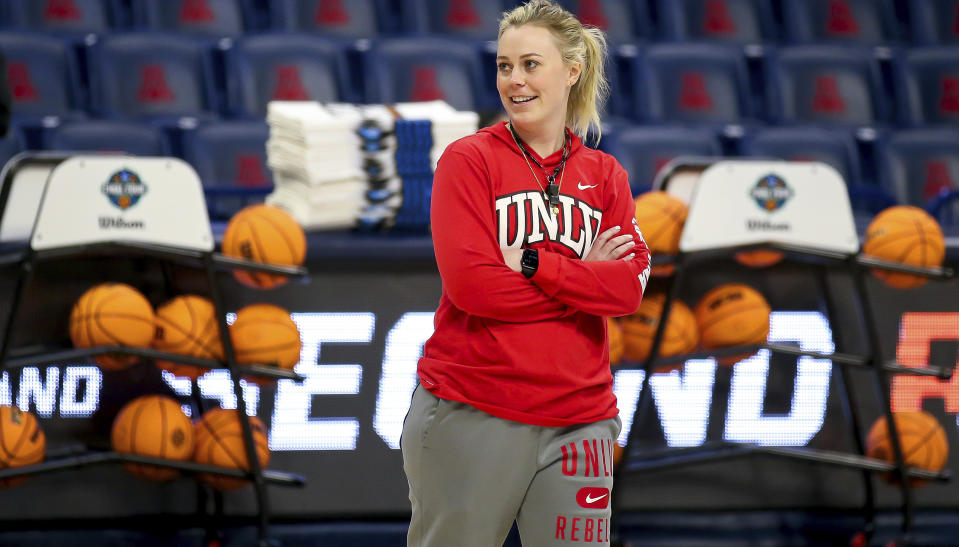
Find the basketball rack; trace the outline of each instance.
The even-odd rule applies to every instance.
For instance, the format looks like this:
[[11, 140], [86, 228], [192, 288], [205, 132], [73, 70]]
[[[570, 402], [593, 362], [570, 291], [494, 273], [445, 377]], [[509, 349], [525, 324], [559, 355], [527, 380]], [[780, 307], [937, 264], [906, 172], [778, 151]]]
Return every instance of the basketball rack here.
[[[37, 464], [0, 470], [0, 480], [15, 477], [24, 477], [96, 465], [122, 463], [147, 464], [176, 470], [191, 476], [206, 474], [247, 479], [252, 483], [256, 504], [256, 521], [259, 546], [271, 545], [269, 534], [270, 505], [266, 486], [303, 487], [306, 479], [296, 474], [263, 469], [257, 456], [249, 417], [240, 382], [245, 376], [302, 381], [302, 377], [294, 372], [261, 365], [239, 365], [229, 332], [222, 293], [217, 281], [218, 273], [237, 269], [282, 275], [303, 280], [309, 275], [305, 268], [269, 265], [225, 256], [213, 251], [212, 237], [205, 247], [184, 248], [178, 246], [120, 239], [58, 246], [41, 249], [35, 248], [35, 236], [50, 184], [58, 167], [74, 157], [70, 154], [26, 152], [18, 155], [9, 161], [0, 173], [0, 227], [6, 226], [8, 233], [18, 231], [4, 222], [18, 173], [33, 171], [35, 175], [22, 183], [21, 193], [16, 200], [18, 209], [26, 207], [26, 218], [37, 217], [29, 230], [21, 226], [20, 237], [29, 234], [29, 243], [10, 245], [10, 241], [0, 241], [4, 247], [18, 247], [0, 254], [0, 268], [16, 269], [11, 306], [3, 319], [3, 337], [0, 341], [0, 373], [25, 366], [59, 363], [106, 354], [117, 354], [157, 360], [168, 360], [209, 369], [226, 368], [229, 372], [240, 421], [244, 448], [250, 467], [249, 471], [183, 461], [176, 461], [108, 451], [95, 451], [82, 447], [69, 449], [66, 453]], [[110, 346], [79, 348], [43, 344], [13, 348], [12, 340], [19, 314], [27, 307], [24, 296], [38, 269], [65, 261], [101, 257], [127, 257], [156, 260], [162, 270], [164, 293], [171, 294], [175, 285], [169, 268], [174, 265], [204, 272], [206, 290], [213, 304], [224, 351], [224, 361], [216, 361], [145, 348]], [[90, 156], [84, 153], [87, 158], [117, 158], [117, 166], [133, 164], [138, 160], [179, 161], [172, 158], [136, 158], [121, 156]], [[207, 492], [198, 482], [200, 520], [208, 523]], [[192, 403], [195, 417], [203, 413], [203, 405], [196, 380], [193, 380]], [[222, 516], [222, 492], [213, 490], [217, 516]], [[207, 539], [215, 539], [217, 532], [207, 525]], [[29, 188], [42, 182], [42, 188]]]
[[[654, 257], [654, 265], [674, 264], [674, 273], [666, 279], [665, 300], [647, 360], [624, 368], [644, 370], [631, 431], [627, 437], [623, 457], [616, 469], [617, 476], [758, 455], [802, 461], [859, 470], [865, 495], [863, 529], [851, 539], [851, 545], [868, 545], [875, 531], [876, 495], [871, 477], [875, 473], [889, 474], [900, 491], [901, 531], [895, 547], [904, 547], [910, 544], [914, 507], [911, 481], [905, 478], [943, 482], [951, 480], [950, 470], [934, 471], [905, 465], [901, 443], [894, 424], [890, 398], [890, 375], [903, 374], [934, 377], [945, 380], [952, 378], [952, 369], [929, 366], [913, 368], [882, 358], [878, 329], [865, 278], [871, 269], [918, 275], [935, 280], [952, 279], [956, 273], [950, 268], [909, 266], [862, 255], [857, 251], [847, 252], [774, 240], [768, 240], [734, 245], [721, 245], [690, 251], [681, 251], [674, 256]], [[833, 369], [837, 375], [841, 404], [854, 442], [855, 454], [802, 447], [782, 447], [723, 441], [708, 441], [699, 446], [643, 451], [635, 449], [638, 426], [649, 412], [654, 412], [650, 383], [653, 370], [664, 365], [681, 364], [690, 359], [752, 354], [761, 349], [777, 354], [827, 359], [840, 366]], [[695, 352], [665, 357], [659, 355], [672, 304], [678, 298], [689, 267], [733, 257], [737, 252], [767, 250], [782, 252], [785, 260], [810, 264], [816, 267], [816, 283], [821, 293], [827, 316], [830, 320], [836, 317], [836, 303], [827, 285], [826, 270], [832, 266], [844, 267], [850, 274], [854, 284], [853, 296], [868, 348], [864, 354], [806, 351], [787, 344], [766, 343]], [[861, 422], [848, 368], [858, 368], [871, 372], [875, 393], [886, 421], [893, 457], [892, 462], [867, 457]], [[665, 177], [659, 177], [656, 189], [664, 189], [671, 173], [683, 173], [691, 187], [680, 189], [678, 194], [692, 198], [696, 191], [695, 178], [714, 165], [722, 166], [716, 159], [695, 158], [688, 161], [679, 160], [669, 166]], [[614, 514], [618, 512], [622, 493], [614, 488], [612, 503]], [[841, 330], [833, 329], [834, 341], [842, 348]], [[690, 216], [696, 203], [694, 199], [690, 209]]]

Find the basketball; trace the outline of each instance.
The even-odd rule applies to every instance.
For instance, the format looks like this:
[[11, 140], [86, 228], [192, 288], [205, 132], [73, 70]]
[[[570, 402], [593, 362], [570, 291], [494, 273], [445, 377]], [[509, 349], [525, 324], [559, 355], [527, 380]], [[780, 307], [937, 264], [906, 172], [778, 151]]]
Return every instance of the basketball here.
[[[152, 304], [136, 289], [123, 283], [104, 283], [90, 288], [77, 300], [72, 309], [69, 324], [70, 338], [75, 348], [82, 348], [105, 346], [150, 347], [155, 326], [155, 316]], [[125, 368], [136, 361], [137, 356], [112, 355], [97, 355], [94, 360], [104, 369], [116, 370]]]
[[[645, 361], [649, 356], [656, 331], [659, 326], [665, 300], [665, 293], [645, 295], [637, 312], [622, 318], [622, 324], [625, 358], [635, 361]], [[697, 347], [699, 336], [694, 315], [687, 305], [678, 300], [673, 300], [659, 351], [659, 356], [666, 357], [691, 352]], [[667, 365], [662, 367], [656, 367], [657, 371], [677, 369], [682, 365]]]
[[736, 261], [743, 265], [755, 268], [765, 268], [779, 263], [784, 257], [783, 252], [763, 249], [754, 251], [743, 251], [735, 253], [734, 257]]
[[[243, 364], [261, 364], [292, 371], [295, 364], [299, 362], [301, 346], [300, 334], [296, 324], [287, 310], [271, 304], [253, 304], [245, 307], [238, 311], [234, 323], [228, 328], [233, 343], [237, 362]], [[268, 380], [258, 377], [255, 381]]]
[[[731, 283], [714, 288], [701, 298], [695, 309], [696, 322], [699, 328], [702, 345], [706, 350], [735, 346], [761, 344], [766, 341], [769, 331], [769, 320], [771, 309], [767, 301], [758, 291], [744, 284]], [[733, 364], [749, 355], [725, 356], [717, 360], [721, 364]]]
[[622, 330], [617, 320], [611, 318], [607, 318], [607, 327], [609, 350], [609, 361], [611, 366], [619, 363], [622, 359], [624, 351], [624, 347]]
[[[218, 408], [205, 413], [195, 427], [196, 433], [196, 446], [193, 459], [198, 463], [245, 470], [249, 470], [249, 462], [244, 444], [239, 414], [236, 410], [227, 410]], [[257, 417], [249, 417], [257, 456], [262, 469], [268, 465], [270, 456], [265, 426]], [[203, 480], [218, 490], [228, 490], [240, 488], [248, 484], [248, 480], [215, 475], [200, 475]]]
[[[183, 295], [172, 299], [158, 308], [153, 348], [163, 351], [206, 359], [222, 361], [223, 351], [214, 306], [210, 300], [196, 295]], [[196, 379], [208, 370], [202, 367], [159, 360], [155, 363], [161, 368], [169, 371], [178, 376]]]
[[[295, 266], [303, 264], [305, 259], [306, 241], [303, 229], [288, 213], [278, 207], [262, 204], [247, 207], [239, 211], [230, 219], [223, 235], [222, 252], [226, 256], [277, 265]], [[285, 276], [240, 270], [235, 270], [234, 275], [240, 282], [251, 287], [263, 289], [273, 288], [283, 284], [288, 280]]]
[[[905, 465], [932, 471], [939, 471], [943, 469], [948, 457], [948, 439], [942, 426], [934, 416], [924, 411], [906, 411], [894, 413], [895, 428], [898, 434]], [[890, 462], [894, 462], [894, 454], [890, 440], [886, 417], [882, 415], [870, 428], [866, 442], [866, 452], [869, 457]], [[886, 474], [886, 480], [893, 480], [891, 474]], [[913, 484], [920, 484], [921, 481], [912, 480]]]
[[[39, 463], [44, 460], [46, 444], [45, 434], [40, 427], [38, 421], [34, 415], [13, 406], [0, 406], [0, 469], [20, 467]], [[24, 483], [28, 477], [14, 477], [0, 480], [0, 486], [7, 487]]]
[[[191, 458], [194, 448], [194, 434], [192, 422], [183, 411], [180, 404], [171, 398], [159, 395], [147, 395], [133, 400], [125, 405], [114, 419], [111, 434], [112, 449], [116, 452], [185, 462]], [[124, 468], [135, 476], [152, 481], [167, 481], [179, 476], [178, 470], [151, 465], [125, 463]]]
[[[925, 267], [942, 266], [945, 254], [945, 244], [942, 229], [936, 220], [922, 209], [912, 206], [894, 206], [886, 209], [877, 215], [868, 226], [862, 249], [863, 254], [888, 261], [914, 266]], [[891, 287], [903, 289], [921, 286], [928, 280], [923, 276], [873, 269], [872, 273]]]
[[[659, 254], [670, 255], [678, 254], [680, 237], [688, 212], [688, 207], [682, 200], [662, 191], [651, 191], [640, 195], [635, 200], [635, 217], [653, 257]], [[672, 265], [652, 267], [651, 274], [663, 276], [670, 275], [674, 269]]]

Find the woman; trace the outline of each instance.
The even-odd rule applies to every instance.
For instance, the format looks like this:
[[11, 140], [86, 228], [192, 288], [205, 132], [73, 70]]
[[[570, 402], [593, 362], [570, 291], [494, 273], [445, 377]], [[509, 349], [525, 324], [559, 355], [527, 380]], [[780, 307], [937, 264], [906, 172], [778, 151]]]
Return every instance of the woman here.
[[608, 89], [604, 77], [605, 38], [599, 29], [584, 28], [574, 16], [546, 0], [534, 0], [505, 14], [499, 25], [497, 90], [509, 119], [449, 145], [436, 167], [430, 221], [443, 288], [432, 335], [418, 364], [419, 382], [405, 423], [401, 442], [413, 511], [408, 546], [501, 546], [515, 520], [526, 546], [608, 542], [613, 445], [620, 429], [608, 357], [606, 317], [632, 313], [638, 308], [649, 273], [649, 252], [634, 219], [634, 207], [625, 170], [611, 156], [582, 146], [580, 135], [599, 123], [597, 107]]

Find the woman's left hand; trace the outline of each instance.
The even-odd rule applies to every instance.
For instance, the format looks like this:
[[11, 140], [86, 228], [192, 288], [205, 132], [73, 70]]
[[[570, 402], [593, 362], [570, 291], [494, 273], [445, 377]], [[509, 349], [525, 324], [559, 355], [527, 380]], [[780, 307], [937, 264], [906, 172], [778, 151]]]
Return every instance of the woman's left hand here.
[[619, 233], [621, 228], [619, 226], [615, 226], [606, 230], [599, 235], [594, 242], [589, 253], [584, 257], [583, 261], [600, 261], [621, 259], [626, 261], [634, 259], [634, 253], [625, 254], [635, 246], [632, 234], [627, 233], [623, 235], [617, 236], [615, 234]]

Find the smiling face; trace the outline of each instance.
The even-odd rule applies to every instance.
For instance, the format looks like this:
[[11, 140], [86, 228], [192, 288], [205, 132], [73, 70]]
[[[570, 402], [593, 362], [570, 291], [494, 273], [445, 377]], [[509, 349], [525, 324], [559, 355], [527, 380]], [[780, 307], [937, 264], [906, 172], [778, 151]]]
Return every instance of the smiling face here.
[[497, 88], [503, 105], [509, 117], [517, 127], [530, 131], [561, 131], [565, 124], [567, 106], [570, 88], [578, 79], [580, 71], [579, 63], [568, 65], [564, 63], [555, 38], [548, 29], [534, 24], [508, 28], [499, 38], [497, 56]]

